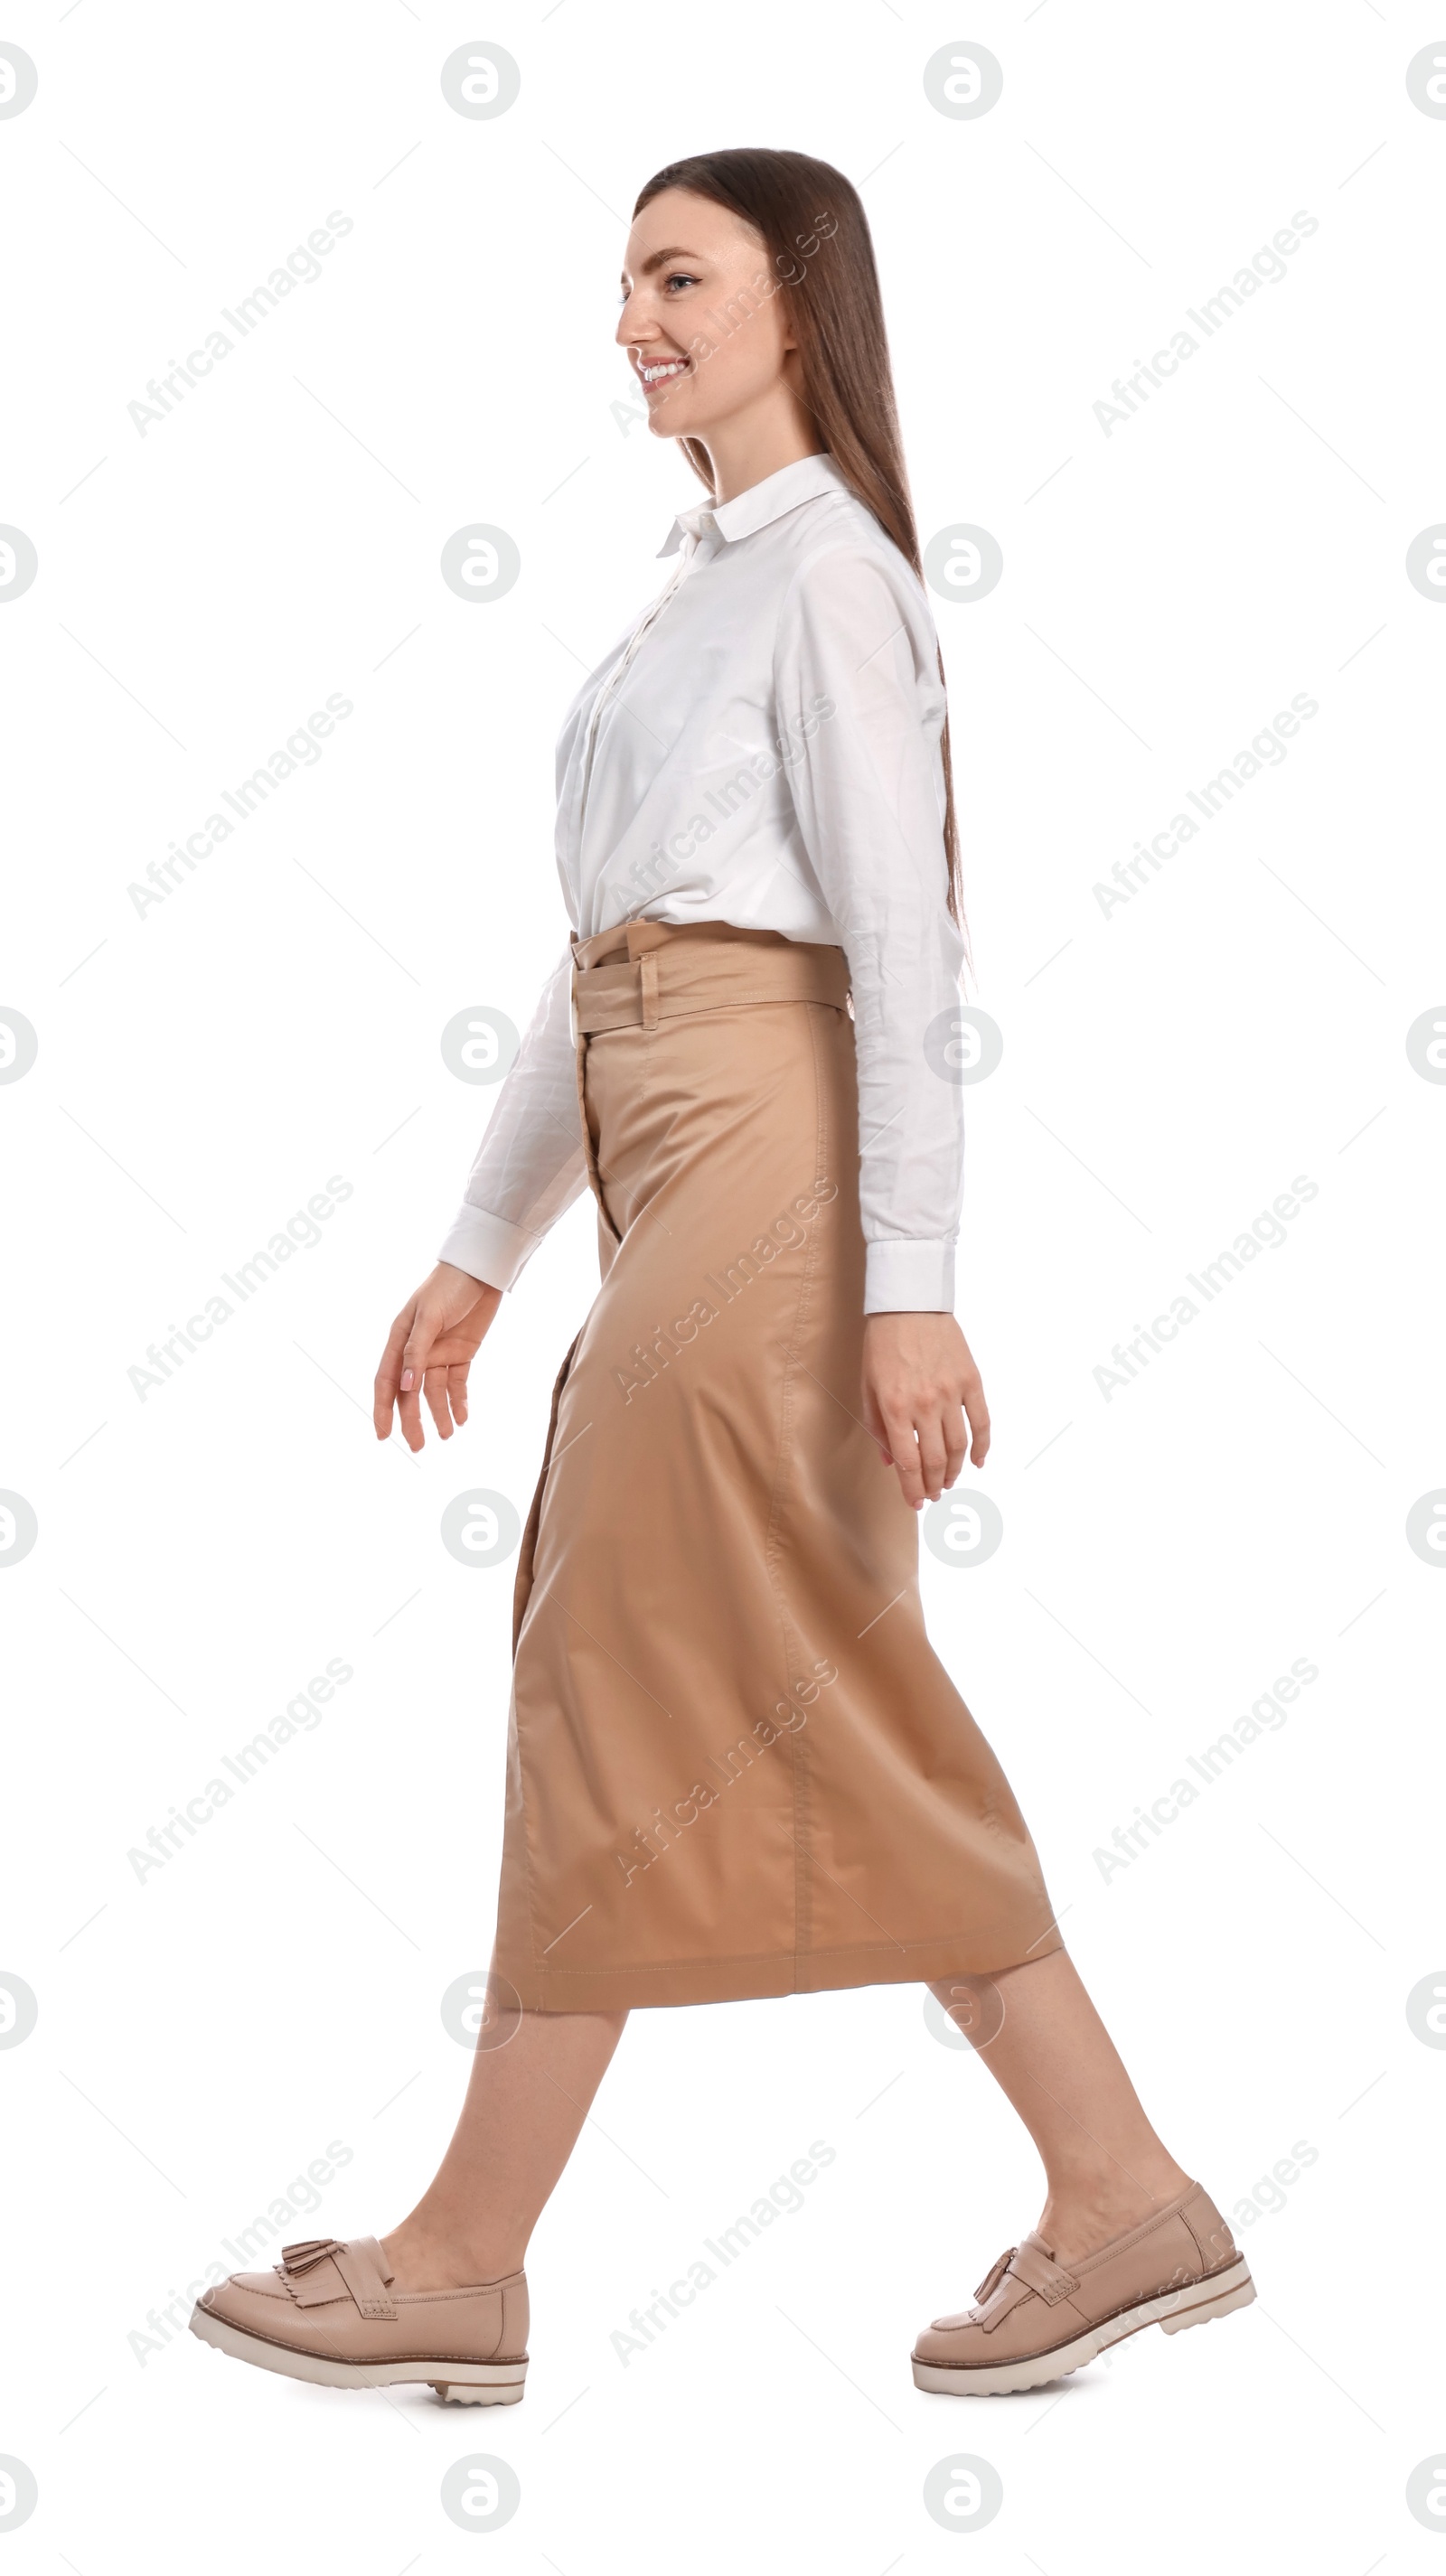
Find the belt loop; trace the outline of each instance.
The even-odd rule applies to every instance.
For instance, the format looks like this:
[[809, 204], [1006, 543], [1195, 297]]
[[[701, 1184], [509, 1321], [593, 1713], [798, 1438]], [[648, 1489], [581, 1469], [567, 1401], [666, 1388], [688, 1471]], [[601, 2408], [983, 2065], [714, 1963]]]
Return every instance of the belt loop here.
[[644, 952], [639, 962], [642, 1009], [642, 1023], [646, 1031], [655, 1031], [659, 1024], [658, 1001], [658, 964], [656, 950]]

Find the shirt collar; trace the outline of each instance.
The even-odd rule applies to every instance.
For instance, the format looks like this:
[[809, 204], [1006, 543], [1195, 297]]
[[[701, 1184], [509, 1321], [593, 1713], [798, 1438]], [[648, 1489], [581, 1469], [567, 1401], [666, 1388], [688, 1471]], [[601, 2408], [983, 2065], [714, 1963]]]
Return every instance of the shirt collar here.
[[724, 503], [706, 502], [678, 515], [659, 554], [664, 557], [676, 552], [684, 535], [697, 539], [715, 532], [728, 543], [752, 534], [805, 502], [826, 493], [849, 489], [830, 454], [818, 453], [788, 465]]

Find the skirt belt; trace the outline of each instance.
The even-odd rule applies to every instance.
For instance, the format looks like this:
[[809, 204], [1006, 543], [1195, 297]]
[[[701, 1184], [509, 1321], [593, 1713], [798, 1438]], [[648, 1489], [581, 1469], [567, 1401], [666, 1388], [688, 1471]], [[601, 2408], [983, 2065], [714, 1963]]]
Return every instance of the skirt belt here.
[[838, 945], [797, 942], [777, 932], [745, 929], [725, 923], [673, 924], [633, 921], [573, 945], [572, 1001], [577, 1039], [632, 1025], [655, 1031], [661, 1021], [693, 1013], [752, 1004], [808, 1002], [847, 1008], [851, 983], [845, 953]]

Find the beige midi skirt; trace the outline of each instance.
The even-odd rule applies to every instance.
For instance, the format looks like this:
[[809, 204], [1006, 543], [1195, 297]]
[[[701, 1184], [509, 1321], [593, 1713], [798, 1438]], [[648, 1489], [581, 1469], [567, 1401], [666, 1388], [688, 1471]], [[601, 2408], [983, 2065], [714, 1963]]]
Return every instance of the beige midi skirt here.
[[598, 1216], [602, 1284], [562, 1368], [517, 1576], [504, 1842], [493, 1971], [527, 2008], [560, 2011], [695, 2003], [996, 1971], [1062, 1947], [1032, 1842], [1002, 1769], [926, 1638], [918, 1577], [919, 1526], [861, 1418], [864, 1246], [860, 1227], [855, 1049], [843, 950], [725, 926], [633, 923], [574, 948], [579, 1114]]

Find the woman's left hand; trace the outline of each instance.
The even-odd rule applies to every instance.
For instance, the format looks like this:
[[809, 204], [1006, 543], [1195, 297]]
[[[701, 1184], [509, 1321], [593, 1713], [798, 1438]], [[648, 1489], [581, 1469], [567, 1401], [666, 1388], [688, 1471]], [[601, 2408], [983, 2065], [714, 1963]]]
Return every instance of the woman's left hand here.
[[866, 1424], [879, 1446], [883, 1462], [896, 1468], [904, 1498], [916, 1512], [954, 1483], [966, 1459], [981, 1467], [990, 1445], [990, 1425], [980, 1375], [959, 1326], [951, 1314], [923, 1311], [876, 1313], [865, 1318], [862, 1388]]

